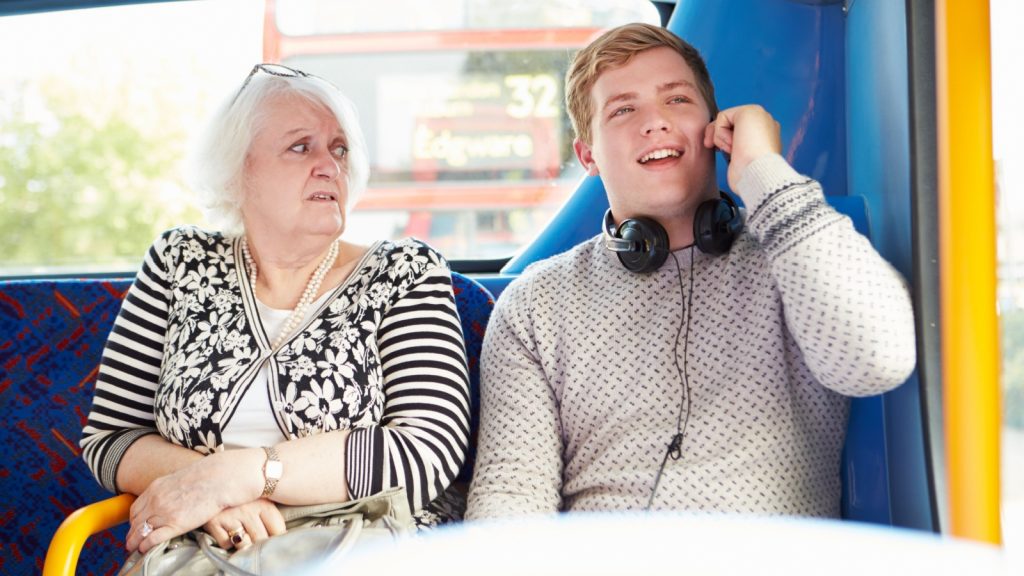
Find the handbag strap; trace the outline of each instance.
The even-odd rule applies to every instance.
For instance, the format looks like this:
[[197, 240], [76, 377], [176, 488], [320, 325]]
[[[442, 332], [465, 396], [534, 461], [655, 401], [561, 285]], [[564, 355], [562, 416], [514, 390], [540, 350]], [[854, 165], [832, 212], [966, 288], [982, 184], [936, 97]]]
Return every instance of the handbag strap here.
[[[213, 538], [204, 533], [203, 537], [198, 538], [200, 549], [211, 563], [225, 575], [234, 576], [261, 576], [233, 564], [226, 558], [216, 552], [213, 548]], [[327, 548], [332, 551], [323, 556], [323, 560], [327, 561], [336, 556], [340, 556], [353, 547], [362, 531], [363, 521], [350, 521], [347, 529], [339, 533], [328, 543]], [[259, 546], [256, 542], [253, 546]]]
[[260, 576], [232, 564], [219, 554], [214, 551], [212, 545], [212, 538], [205, 534], [202, 534], [197, 539], [201, 550], [209, 561], [219, 570], [225, 574], [236, 576]]
[[402, 522], [407, 522], [406, 517], [411, 521], [411, 514], [408, 510], [408, 501], [403, 487], [394, 487], [366, 497], [339, 503], [331, 503], [293, 506], [285, 505], [277, 505], [286, 523], [305, 518], [326, 518], [351, 514], [373, 520], [384, 517], [396, 517]]

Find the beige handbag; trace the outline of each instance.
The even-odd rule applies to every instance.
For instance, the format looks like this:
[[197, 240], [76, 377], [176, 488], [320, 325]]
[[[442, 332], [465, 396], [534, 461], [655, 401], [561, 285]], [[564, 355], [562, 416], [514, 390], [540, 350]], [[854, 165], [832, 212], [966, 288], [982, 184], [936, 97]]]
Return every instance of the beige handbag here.
[[220, 548], [211, 536], [202, 530], [196, 530], [157, 545], [145, 554], [133, 553], [126, 561], [119, 574], [126, 576], [161, 576], [175, 574], [194, 576], [221, 575], [267, 576], [293, 574], [306, 564], [318, 565], [336, 560], [356, 546], [360, 547], [382, 542], [391, 542], [415, 530], [404, 488], [398, 487], [361, 499], [343, 503], [302, 506], [279, 506], [287, 526], [287, 532], [255, 543], [237, 552]]

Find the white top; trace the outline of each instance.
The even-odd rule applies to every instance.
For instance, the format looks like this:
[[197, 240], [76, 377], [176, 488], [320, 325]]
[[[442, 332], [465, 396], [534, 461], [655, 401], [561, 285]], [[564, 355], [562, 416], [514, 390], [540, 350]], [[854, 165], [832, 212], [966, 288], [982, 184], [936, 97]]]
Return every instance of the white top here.
[[[222, 431], [225, 449], [271, 446], [287, 439], [276, 424], [268, 392], [272, 383], [269, 362], [260, 372], [259, 376], [242, 396], [234, 416]], [[283, 310], [272, 308], [256, 299], [259, 318], [271, 342], [277, 338], [292, 310]], [[303, 325], [310, 320], [334, 290], [327, 291], [306, 308], [306, 313], [300, 325]]]

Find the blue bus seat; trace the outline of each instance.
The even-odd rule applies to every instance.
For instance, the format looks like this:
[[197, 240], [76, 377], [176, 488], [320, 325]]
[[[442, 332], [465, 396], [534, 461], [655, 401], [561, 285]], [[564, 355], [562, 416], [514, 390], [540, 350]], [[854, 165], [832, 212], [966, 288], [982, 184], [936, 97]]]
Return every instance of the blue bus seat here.
[[[93, 477], [82, 460], [78, 443], [91, 403], [95, 379], [105, 340], [131, 280], [93, 280], [17, 281], [0, 283], [0, 410], [0, 495], [0, 526], [6, 542], [0, 551], [0, 573], [22, 575], [39, 574], [50, 538], [61, 521], [78, 507], [110, 496]], [[82, 556], [87, 575], [113, 573], [124, 558], [124, 528], [100, 534]]]
[[[109, 493], [98, 485], [82, 460], [78, 443], [91, 404], [96, 374], [106, 339], [131, 279], [79, 279], [0, 282], [0, 406], [4, 415], [0, 422], [0, 526], [5, 541], [0, 545], [0, 573], [11, 575], [40, 574], [50, 540], [60, 523], [78, 508], [110, 497]], [[453, 288], [467, 347], [471, 392], [471, 448], [475, 438], [479, 377], [479, 358], [484, 332], [493, 304], [493, 296], [475, 280], [453, 272]], [[98, 533], [81, 552], [81, 574], [114, 574], [124, 558], [125, 524]], [[459, 476], [461, 482], [470, 479], [472, 462], [468, 461]]]
[[470, 397], [470, 439], [468, 456], [456, 481], [468, 484], [471, 478], [475, 458], [480, 399], [479, 366], [485, 330], [494, 306], [494, 298], [489, 290], [478, 281], [456, 272], [452, 272], [453, 288], [465, 340], [469, 373]]

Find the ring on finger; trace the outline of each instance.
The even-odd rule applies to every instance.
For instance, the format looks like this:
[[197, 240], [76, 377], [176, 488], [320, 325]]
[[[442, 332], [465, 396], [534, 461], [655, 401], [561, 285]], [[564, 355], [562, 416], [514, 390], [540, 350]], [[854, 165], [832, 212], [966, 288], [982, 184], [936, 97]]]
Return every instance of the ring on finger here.
[[241, 544], [245, 536], [245, 532], [244, 527], [240, 525], [238, 528], [227, 533], [232, 543], [232, 544], [237, 545]]
[[140, 527], [140, 536], [145, 539], [149, 534], [153, 532], [153, 528], [148, 521], [144, 521]]

